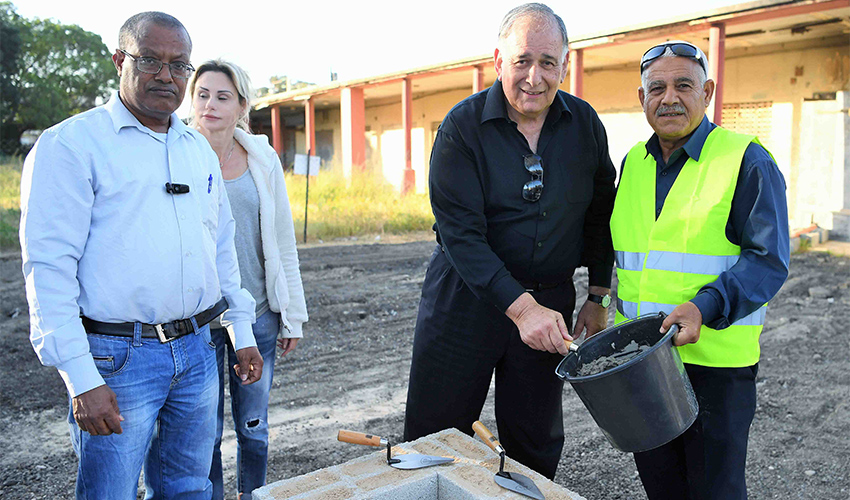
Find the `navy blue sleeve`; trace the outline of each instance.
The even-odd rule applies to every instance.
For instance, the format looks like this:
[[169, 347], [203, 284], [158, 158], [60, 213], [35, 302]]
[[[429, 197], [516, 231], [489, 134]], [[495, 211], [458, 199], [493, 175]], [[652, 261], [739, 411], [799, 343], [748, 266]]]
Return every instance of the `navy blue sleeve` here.
[[785, 181], [775, 161], [761, 145], [751, 143], [745, 152], [726, 230], [728, 240], [741, 247], [740, 259], [732, 268], [722, 274], [713, 282], [703, 287], [692, 301], [699, 309], [703, 317], [703, 324], [714, 329], [724, 329], [737, 320], [750, 314], [766, 303], [778, 292], [788, 275], [790, 256], [790, 243]]

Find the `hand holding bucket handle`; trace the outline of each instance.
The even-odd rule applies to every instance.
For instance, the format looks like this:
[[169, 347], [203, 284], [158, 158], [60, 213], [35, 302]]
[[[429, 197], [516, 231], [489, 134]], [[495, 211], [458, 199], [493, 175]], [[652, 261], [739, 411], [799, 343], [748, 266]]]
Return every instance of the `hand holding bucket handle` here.
[[679, 346], [692, 343], [696, 343], [699, 339], [702, 322], [702, 316], [700, 311], [694, 303], [690, 302], [685, 302], [674, 309], [670, 314], [665, 317], [660, 329], [660, 333], [665, 333], [672, 327], [678, 328], [673, 337], [673, 346]]

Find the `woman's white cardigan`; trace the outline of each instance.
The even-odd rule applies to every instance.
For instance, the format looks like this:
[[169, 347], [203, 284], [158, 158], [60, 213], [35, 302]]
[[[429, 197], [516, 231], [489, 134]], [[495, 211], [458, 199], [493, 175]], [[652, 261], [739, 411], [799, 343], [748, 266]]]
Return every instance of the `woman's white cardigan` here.
[[266, 290], [270, 309], [281, 315], [280, 335], [285, 338], [302, 338], [302, 324], [308, 320], [307, 310], [299, 266], [293, 220], [280, 159], [275, 151], [269, 144], [267, 136], [249, 134], [238, 128], [235, 131], [235, 138], [248, 154], [248, 167], [258, 191], [260, 210], [260, 227], [262, 246], [265, 261], [264, 265]]

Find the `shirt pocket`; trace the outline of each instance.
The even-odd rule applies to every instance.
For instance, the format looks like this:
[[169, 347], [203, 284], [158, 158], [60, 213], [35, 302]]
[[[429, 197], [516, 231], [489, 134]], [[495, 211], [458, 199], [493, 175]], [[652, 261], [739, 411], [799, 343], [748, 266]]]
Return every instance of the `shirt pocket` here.
[[196, 182], [194, 188], [198, 194], [201, 221], [205, 228], [211, 242], [215, 243], [217, 239], [217, 230], [219, 222], [219, 205], [220, 187], [215, 178], [211, 173], [205, 178], [200, 176]]

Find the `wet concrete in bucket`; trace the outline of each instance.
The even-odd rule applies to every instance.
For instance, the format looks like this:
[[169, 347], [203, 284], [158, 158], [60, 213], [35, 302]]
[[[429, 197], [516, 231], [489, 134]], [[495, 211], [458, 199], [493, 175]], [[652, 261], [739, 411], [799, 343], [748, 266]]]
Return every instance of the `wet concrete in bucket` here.
[[638, 356], [652, 346], [646, 345], [638, 344], [633, 340], [622, 349], [608, 356], [602, 356], [588, 363], [584, 363], [577, 369], [577, 376], [588, 376], [597, 374], [624, 364]]

